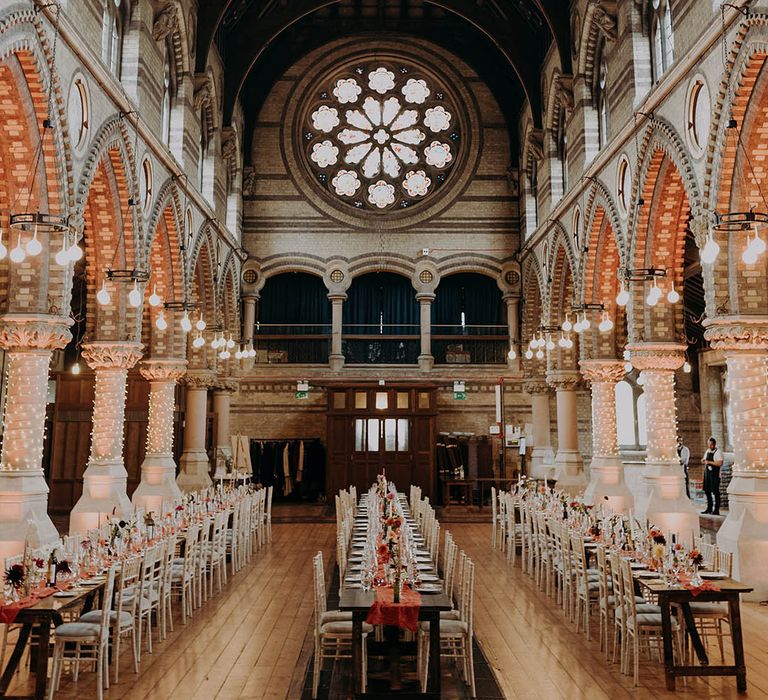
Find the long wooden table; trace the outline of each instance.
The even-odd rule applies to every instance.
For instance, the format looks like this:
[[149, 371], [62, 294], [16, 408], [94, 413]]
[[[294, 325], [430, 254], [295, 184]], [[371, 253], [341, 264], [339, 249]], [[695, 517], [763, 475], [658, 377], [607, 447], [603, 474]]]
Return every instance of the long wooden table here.
[[[91, 609], [96, 593], [102, 594], [105, 582], [101, 582], [96, 585], [78, 589], [74, 596], [66, 597], [49, 596], [40, 600], [34, 605], [20, 610], [13, 624], [20, 624], [19, 636], [0, 680], [0, 697], [15, 700], [44, 700], [47, 696], [47, 681], [51, 624], [56, 628], [63, 622], [61, 613], [66, 609], [80, 607], [85, 612]], [[35, 675], [35, 689], [33, 695], [8, 695], [7, 692], [13, 677], [18, 668], [26, 646], [30, 639], [32, 631], [36, 626], [38, 631], [36, 651], [32, 658], [32, 668]]]
[[[690, 590], [679, 586], [669, 586], [660, 580], [635, 577], [638, 583], [656, 596], [661, 610], [666, 686], [668, 690], [674, 690], [676, 676], [736, 676], [738, 692], [747, 691], [746, 670], [740, 612], [740, 594], [753, 591], [751, 587], [730, 578], [711, 580], [712, 584], [721, 590], [703, 590], [695, 596]], [[690, 606], [690, 602], [727, 602], [728, 606], [734, 661], [734, 665], [709, 665], [709, 659], [697, 629]], [[679, 605], [683, 613], [686, 630], [701, 665], [676, 665], [674, 661], [671, 614], [671, 604]]]
[[[361, 588], [351, 588], [344, 584], [341, 592], [339, 606], [339, 610], [353, 612], [352, 648], [353, 687], [356, 693], [356, 697], [368, 700], [384, 700], [391, 697], [404, 698], [428, 698], [439, 700], [441, 696], [440, 633], [440, 612], [452, 610], [451, 598], [444, 592], [436, 594], [422, 594], [418, 619], [429, 623], [430, 644], [429, 674], [426, 694], [390, 690], [383, 694], [367, 693], [363, 691], [362, 664], [362, 634], [363, 624], [375, 599], [375, 591], [365, 591]], [[355, 532], [360, 533], [367, 529], [367, 517], [357, 517]], [[350, 548], [350, 560], [355, 549]], [[361, 499], [361, 513], [365, 502]], [[404, 509], [407, 515], [407, 504], [403, 503]]]

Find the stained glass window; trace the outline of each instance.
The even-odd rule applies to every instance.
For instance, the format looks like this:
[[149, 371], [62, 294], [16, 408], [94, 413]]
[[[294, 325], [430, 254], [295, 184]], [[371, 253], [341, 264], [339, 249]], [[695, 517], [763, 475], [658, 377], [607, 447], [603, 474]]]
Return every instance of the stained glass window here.
[[460, 134], [456, 111], [443, 88], [411, 66], [382, 65], [378, 62], [351, 67], [333, 76], [318, 92], [318, 98], [308, 112], [303, 135], [309, 164], [318, 182], [333, 195], [351, 206], [376, 211], [405, 208], [424, 199], [441, 186], [456, 159]]

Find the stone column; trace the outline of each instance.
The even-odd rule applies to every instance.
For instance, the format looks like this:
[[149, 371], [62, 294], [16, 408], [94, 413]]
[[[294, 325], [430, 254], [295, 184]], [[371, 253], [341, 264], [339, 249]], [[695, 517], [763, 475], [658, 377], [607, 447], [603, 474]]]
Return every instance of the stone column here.
[[164, 511], [164, 504], [169, 505], [181, 496], [181, 492], [176, 483], [176, 465], [173, 455], [175, 393], [176, 382], [183, 377], [186, 371], [186, 360], [168, 358], [147, 360], [141, 363], [140, 373], [150, 384], [148, 423], [145, 458], [141, 466], [141, 481], [133, 495], [132, 499], [134, 506], [159, 513]]
[[581, 374], [591, 383], [592, 409], [592, 459], [590, 467], [590, 480], [585, 493], [585, 500], [598, 506], [606, 502], [614, 512], [627, 513], [633, 504], [633, 497], [624, 479], [624, 470], [618, 446], [615, 392], [616, 384], [625, 377], [624, 363], [619, 361], [594, 359], [580, 361]]
[[36, 525], [38, 541], [30, 542], [34, 547], [58, 540], [59, 535], [47, 513], [48, 490], [42, 466], [46, 406], [50, 358], [53, 350], [64, 348], [72, 338], [69, 328], [73, 319], [48, 315], [8, 314], [0, 317], [0, 347], [7, 352], [6, 396], [2, 450], [0, 457], [0, 560], [23, 552], [25, 539], [34, 533], [29, 531], [30, 520]]
[[184, 448], [180, 463], [181, 470], [177, 478], [177, 485], [183, 491], [193, 491], [205, 488], [211, 484], [209, 459], [206, 448], [207, 408], [207, 392], [215, 383], [215, 375], [207, 370], [189, 371], [185, 379], [186, 387], [186, 403], [184, 433]]
[[514, 360], [507, 358], [507, 364], [509, 369], [515, 371], [519, 371], [520, 367], [520, 348], [518, 344], [519, 340], [519, 303], [520, 299], [517, 295], [509, 294], [504, 294], [503, 299], [506, 304], [509, 347], [515, 349], [516, 355]]
[[754, 319], [725, 318], [713, 320], [705, 332], [712, 348], [724, 351], [728, 372], [728, 382], [733, 434], [730, 438], [734, 448], [733, 476], [728, 488], [729, 498], [728, 514], [717, 535], [718, 546], [734, 554], [734, 577], [756, 588], [746, 598], [760, 601], [768, 597], [768, 369], [768, 318], [759, 317]]
[[214, 479], [222, 478], [225, 473], [224, 460], [233, 458], [230, 435], [230, 417], [231, 397], [238, 389], [238, 381], [228, 378], [218, 379], [215, 385], [213, 395], [213, 410], [216, 415], [215, 458], [215, 470]]
[[134, 509], [127, 495], [127, 474], [123, 459], [125, 402], [128, 372], [141, 358], [142, 344], [124, 341], [101, 341], [82, 345], [82, 356], [95, 375], [95, 386], [90, 455], [83, 477], [83, 492], [70, 514], [70, 533], [82, 533], [91, 528], [96, 528], [113, 514], [122, 517], [129, 516]]
[[558, 488], [574, 494], [583, 491], [587, 484], [584, 472], [582, 458], [578, 448], [577, 397], [576, 389], [580, 380], [578, 373], [570, 370], [552, 370], [547, 375], [547, 383], [556, 389], [558, 449], [555, 459], [555, 477]]
[[532, 414], [532, 435], [533, 447], [529, 474], [532, 478], [541, 479], [552, 479], [554, 475], [554, 454], [551, 444], [551, 436], [550, 425], [551, 421], [549, 400], [550, 396], [550, 389], [544, 380], [531, 380], [524, 383], [523, 391], [531, 396]]
[[666, 532], [675, 532], [686, 542], [690, 542], [692, 534], [699, 535], [699, 513], [685, 493], [684, 473], [677, 454], [677, 423], [674, 382], [674, 372], [684, 364], [686, 346], [673, 343], [640, 343], [629, 347], [632, 365], [642, 372], [643, 388], [646, 398], [646, 421], [647, 435], [646, 458], [644, 472], [645, 494], [635, 494], [635, 509], [638, 519], [646, 519]]
[[338, 371], [343, 368], [345, 359], [342, 350], [342, 319], [343, 303], [347, 298], [346, 293], [333, 292], [328, 294], [328, 296], [332, 303], [331, 352], [329, 358], [329, 365], [331, 370]]
[[[243, 297], [243, 329], [242, 338], [244, 347], [248, 347], [253, 343], [254, 337], [254, 332], [256, 313], [256, 303], [259, 298], [259, 295], [249, 295]], [[255, 362], [255, 358], [246, 358], [243, 362], [243, 367], [249, 370], [253, 368]]]
[[416, 298], [420, 305], [420, 353], [418, 357], [418, 361], [419, 367], [422, 372], [430, 372], [434, 365], [434, 357], [432, 353], [431, 342], [431, 306], [435, 298], [435, 294], [431, 293], [417, 293]]

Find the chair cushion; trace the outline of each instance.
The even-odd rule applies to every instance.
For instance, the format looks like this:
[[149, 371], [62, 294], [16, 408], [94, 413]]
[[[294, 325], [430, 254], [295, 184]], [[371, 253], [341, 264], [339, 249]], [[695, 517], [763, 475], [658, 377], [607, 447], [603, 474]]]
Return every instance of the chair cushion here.
[[[101, 610], [93, 610], [80, 616], [78, 622], [91, 623], [99, 623], [101, 618]], [[122, 611], [120, 614], [120, 626], [122, 627], [131, 625], [133, 621], [133, 616], [128, 612]], [[117, 611], [110, 611], [110, 624], [114, 624], [117, 618]]]
[[[320, 631], [321, 635], [346, 636], [351, 636], [352, 632], [352, 620], [348, 621], [339, 621], [329, 622], [321, 624]], [[367, 623], [363, 623], [363, 633], [370, 633], [373, 631], [373, 627]]]
[[460, 620], [460, 615], [458, 610], [452, 610], [450, 611], [444, 611], [440, 612], [441, 625], [443, 620]]
[[724, 602], [692, 602], [690, 605], [691, 612], [696, 616], [729, 617], [728, 603]]
[[[661, 630], [662, 621], [661, 614], [655, 613], [637, 613], [637, 622], [639, 627], [657, 627]], [[672, 630], [677, 629], [678, 624], [676, 619], [672, 617], [671, 622]], [[627, 623], [628, 627], [632, 628], [634, 625], [634, 621], [632, 618], [628, 618]]]
[[[440, 631], [441, 637], [452, 637], [463, 636], [467, 634], [467, 626], [466, 622], [456, 619], [442, 619], [441, 616], [440, 625]], [[420, 628], [425, 632], [429, 631], [430, 624], [427, 622], [420, 623]]]
[[331, 610], [325, 612], [321, 614], [321, 625], [329, 622], [348, 621], [352, 621], [352, 613], [350, 612], [335, 610]]
[[85, 639], [98, 639], [100, 632], [100, 625], [95, 623], [83, 622], [74, 622], [64, 623], [55, 629], [55, 634], [58, 639], [68, 638], [80, 640]]

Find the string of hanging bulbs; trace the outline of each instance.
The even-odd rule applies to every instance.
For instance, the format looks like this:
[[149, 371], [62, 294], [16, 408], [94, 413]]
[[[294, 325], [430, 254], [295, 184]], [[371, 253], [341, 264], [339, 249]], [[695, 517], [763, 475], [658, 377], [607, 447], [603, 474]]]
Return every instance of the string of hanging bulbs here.
[[[616, 297], [616, 304], [620, 307], [624, 307], [630, 302], [630, 293], [628, 288], [630, 284], [640, 282], [645, 283], [651, 281], [650, 288], [645, 298], [646, 305], [653, 307], [657, 305], [664, 295], [664, 288], [659, 284], [659, 280], [666, 279], [667, 275], [666, 270], [655, 268], [640, 268], [636, 269], [626, 269], [621, 272], [619, 292]], [[670, 279], [670, 286], [666, 293], [666, 299], [671, 305], [680, 302], [681, 296], [674, 286], [674, 281]]]

